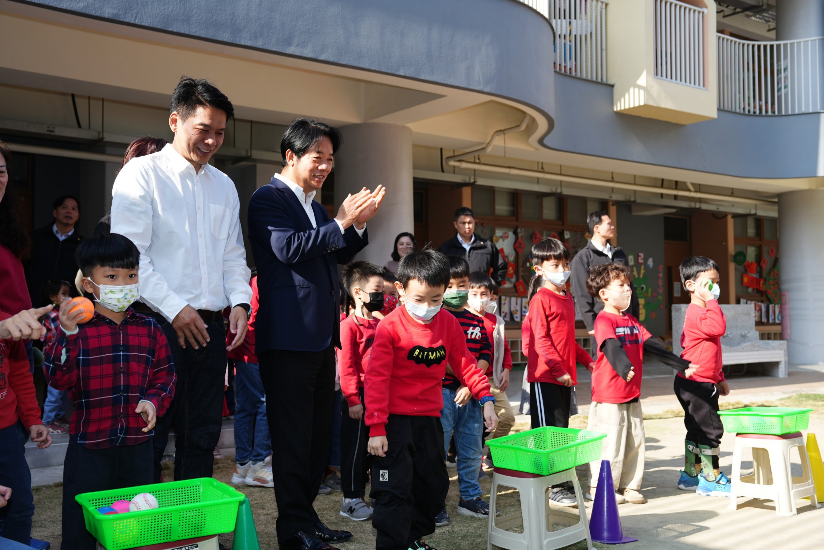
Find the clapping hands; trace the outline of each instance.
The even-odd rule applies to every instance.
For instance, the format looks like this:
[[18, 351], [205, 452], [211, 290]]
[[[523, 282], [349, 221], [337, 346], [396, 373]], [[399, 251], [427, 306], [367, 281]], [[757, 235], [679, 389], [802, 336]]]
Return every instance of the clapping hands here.
[[385, 195], [385, 187], [378, 185], [374, 192], [370, 192], [365, 186], [359, 193], [348, 195], [341, 205], [335, 218], [345, 229], [354, 224], [357, 229], [361, 229], [367, 222], [378, 210]]

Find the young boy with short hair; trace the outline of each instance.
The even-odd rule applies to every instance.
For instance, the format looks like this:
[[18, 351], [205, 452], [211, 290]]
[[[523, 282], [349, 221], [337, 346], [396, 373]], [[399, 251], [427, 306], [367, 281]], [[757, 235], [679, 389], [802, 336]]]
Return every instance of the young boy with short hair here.
[[176, 381], [170, 348], [162, 328], [152, 319], [136, 313], [130, 306], [139, 298], [138, 283], [139, 251], [129, 239], [117, 233], [95, 235], [83, 241], [76, 252], [77, 263], [83, 274], [82, 282], [84, 293], [95, 301], [93, 317], [84, 324], [79, 324], [85, 313], [75, 308], [77, 300], [63, 302], [59, 309], [60, 333], [45, 352], [44, 368], [47, 381], [51, 387], [69, 390], [74, 406], [70, 426], [70, 437], [64, 465], [62, 517], [63, 548], [94, 550], [97, 542], [86, 529], [81, 507], [74, 499], [78, 494], [153, 483], [153, 451], [151, 438], [157, 418], [163, 415], [171, 402]]
[[698, 495], [728, 497], [730, 493], [730, 480], [720, 471], [719, 460], [720, 444], [723, 433], [723, 426], [719, 414], [719, 397], [730, 394], [730, 388], [724, 377], [721, 340], [726, 331], [726, 320], [718, 301], [720, 294], [718, 265], [711, 259], [699, 255], [684, 260], [680, 266], [681, 283], [690, 294], [691, 302], [687, 309], [681, 339], [682, 352], [681, 357], [700, 367], [688, 378], [680, 374], [674, 379], [674, 391], [685, 413], [684, 421], [687, 432], [685, 443], [685, 467], [678, 482], [678, 488], [685, 490], [696, 490]]
[[365, 261], [356, 261], [345, 266], [342, 270], [342, 281], [347, 293], [354, 302], [354, 311], [340, 325], [341, 348], [337, 354], [342, 395], [340, 435], [342, 500], [340, 514], [357, 522], [372, 518], [373, 509], [364, 502], [366, 481], [371, 463], [371, 455], [367, 452], [368, 430], [364, 422], [364, 377], [379, 320], [372, 314], [382, 309], [384, 302], [384, 291], [383, 268]]
[[[496, 399], [495, 408], [499, 421], [496, 431], [485, 439], [491, 439], [506, 436], [514, 425], [515, 419], [512, 407], [505, 392], [509, 388], [512, 365], [511, 351], [504, 333], [505, 321], [494, 313], [498, 303], [492, 298], [497, 295], [498, 287], [487, 274], [479, 272], [472, 272], [469, 278], [469, 291], [467, 305], [469, 311], [481, 317], [484, 322], [484, 326], [492, 346], [492, 357], [491, 368], [487, 369], [487, 375], [489, 379], [493, 395]], [[486, 459], [487, 464], [492, 467], [491, 456]]]
[[[590, 295], [601, 300], [605, 306], [595, 319], [594, 329], [597, 346], [597, 359], [592, 372], [591, 390], [592, 394], [587, 429], [608, 434], [602, 446], [601, 459], [610, 461], [617, 503], [643, 504], [647, 501], [640, 492], [645, 464], [645, 437], [640, 397], [644, 352], [652, 354], [666, 365], [690, 375], [694, 366], [672, 354], [643, 327], [636, 318], [626, 312], [630, 305], [632, 294], [631, 275], [626, 265], [609, 263], [591, 267], [586, 284]], [[600, 468], [600, 460], [590, 463], [590, 487], [587, 498], [593, 501]]]
[[460, 383], [468, 388], [474, 398], [480, 401], [487, 430], [493, 432], [498, 422], [488, 380], [467, 348], [466, 336], [456, 317], [441, 309], [445, 291], [450, 282], [450, 266], [446, 256], [432, 249], [406, 255], [399, 263], [397, 287], [404, 297], [404, 303], [379, 323], [365, 377], [366, 425], [370, 427], [369, 451], [373, 456], [371, 495], [374, 503], [373, 527], [378, 531], [376, 545], [378, 549], [430, 549], [421, 538], [435, 531], [435, 517], [443, 510], [449, 483], [445, 464], [444, 431], [439, 418], [443, 407], [442, 384], [448, 363]]
[[384, 297], [384, 306], [379, 311], [379, 315], [382, 317], [388, 315], [399, 305], [398, 292], [395, 286], [397, 279], [394, 273], [385, 267], [382, 270], [382, 276], [384, 283], [383, 287]]

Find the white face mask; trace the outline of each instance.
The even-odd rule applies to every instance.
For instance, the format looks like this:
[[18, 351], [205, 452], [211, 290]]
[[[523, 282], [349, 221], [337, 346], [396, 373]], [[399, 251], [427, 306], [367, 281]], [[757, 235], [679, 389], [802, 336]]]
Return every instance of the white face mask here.
[[404, 305], [410, 315], [417, 320], [428, 321], [432, 319], [438, 312], [441, 308], [442, 304], [436, 306], [428, 307], [422, 304], [416, 304], [406, 301]]
[[484, 298], [477, 297], [473, 298], [470, 298], [467, 303], [473, 310], [479, 313], [483, 314], [488, 308], [490, 301], [488, 297]]
[[550, 273], [542, 272], [542, 276], [558, 287], [563, 287], [566, 283], [570, 276], [571, 271], [563, 271], [561, 272]]
[[487, 305], [485, 309], [486, 312], [491, 314], [495, 314], [497, 310], [497, 305], [498, 307], [497, 301], [490, 301]]
[[629, 308], [631, 301], [632, 291], [626, 292], [618, 293], [605, 289], [603, 290], [614, 297], [610, 300], [615, 308], [622, 312]]
[[140, 297], [138, 284], [116, 286], [114, 285], [98, 285], [88, 277], [86, 278], [99, 289], [100, 298], [95, 298], [96, 301], [106, 308], [114, 312], [123, 312]]

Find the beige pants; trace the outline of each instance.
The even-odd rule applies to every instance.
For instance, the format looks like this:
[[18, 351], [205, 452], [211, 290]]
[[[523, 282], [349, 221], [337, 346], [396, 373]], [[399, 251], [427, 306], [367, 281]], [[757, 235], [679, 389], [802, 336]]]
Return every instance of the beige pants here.
[[494, 433], [485, 439], [492, 439], [508, 435], [515, 422], [515, 417], [511, 405], [505, 392], [501, 391], [491, 376], [490, 378], [491, 392], [495, 399], [494, 409], [499, 420], [497, 427]]
[[[615, 490], [627, 488], [640, 491], [645, 464], [645, 435], [640, 402], [621, 404], [613, 404], [592, 402], [590, 406], [587, 429], [596, 432], [606, 433], [606, 437], [603, 441], [601, 459], [610, 461], [614, 486]], [[590, 462], [590, 486], [595, 487], [598, 483], [601, 461]]]

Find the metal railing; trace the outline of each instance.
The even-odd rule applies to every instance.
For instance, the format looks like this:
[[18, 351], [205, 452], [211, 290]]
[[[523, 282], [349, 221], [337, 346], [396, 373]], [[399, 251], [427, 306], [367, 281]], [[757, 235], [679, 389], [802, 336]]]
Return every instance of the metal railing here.
[[654, 0], [654, 26], [655, 72], [656, 77], [686, 85], [704, 88], [704, 17], [707, 12], [707, 8], [699, 8], [674, 0]]
[[606, 47], [606, 8], [609, 0], [520, 0], [546, 17], [555, 31], [555, 40], [553, 58], [554, 69], [561, 73], [599, 82], [607, 82]]
[[719, 34], [717, 38], [718, 96], [718, 108], [739, 113], [761, 115], [787, 115], [821, 111], [824, 104], [821, 65], [824, 54], [824, 38], [814, 38], [801, 40], [774, 42], [750, 42]]

